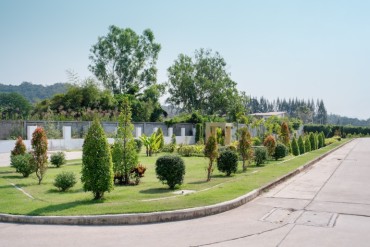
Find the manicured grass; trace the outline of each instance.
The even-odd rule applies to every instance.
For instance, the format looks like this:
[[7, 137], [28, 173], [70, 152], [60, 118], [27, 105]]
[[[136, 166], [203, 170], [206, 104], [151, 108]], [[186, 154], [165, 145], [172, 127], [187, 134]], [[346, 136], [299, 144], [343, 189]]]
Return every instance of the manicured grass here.
[[[148, 168], [139, 186], [118, 186], [110, 193], [106, 193], [104, 199], [99, 201], [93, 201], [91, 192], [84, 192], [80, 180], [70, 191], [60, 192], [53, 186], [54, 176], [63, 171], [72, 171], [80, 179], [81, 160], [72, 160], [60, 168], [49, 167], [42, 184], [38, 186], [36, 177], [33, 173], [29, 178], [23, 178], [20, 174], [16, 173], [14, 168], [8, 167], [0, 168], [0, 213], [32, 215], [85, 215], [131, 213], [144, 212], [163, 211], [209, 205], [232, 199], [247, 193], [289, 172], [345, 142], [341, 141], [326, 147], [297, 157], [289, 156], [284, 160], [270, 161], [262, 167], [249, 166], [247, 172], [243, 174], [240, 161], [238, 173], [230, 177], [226, 177], [215, 168], [211, 182], [205, 182], [208, 159], [199, 157], [193, 157], [183, 158], [186, 166], [186, 173], [184, 183], [178, 190], [195, 190], [196, 193], [185, 195], [175, 195], [167, 186], [160, 183], [155, 175], [154, 163], [161, 154], [153, 157], [145, 157], [144, 153], [140, 153], [140, 162]], [[34, 200], [23, 193], [10, 184], [14, 184], [34, 197]]]

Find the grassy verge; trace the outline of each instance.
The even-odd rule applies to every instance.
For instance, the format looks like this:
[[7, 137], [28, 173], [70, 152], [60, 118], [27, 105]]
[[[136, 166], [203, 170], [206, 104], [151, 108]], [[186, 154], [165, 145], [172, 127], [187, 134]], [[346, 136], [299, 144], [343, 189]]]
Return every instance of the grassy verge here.
[[[93, 201], [91, 193], [84, 193], [80, 181], [69, 191], [61, 193], [53, 186], [54, 176], [63, 171], [72, 171], [80, 178], [81, 160], [70, 161], [64, 166], [60, 168], [50, 167], [41, 185], [37, 185], [37, 179], [33, 174], [28, 178], [24, 178], [15, 172], [13, 168], [9, 167], [0, 168], [0, 213], [32, 215], [85, 215], [131, 213], [161, 211], [195, 207], [209, 205], [233, 199], [249, 192], [289, 172], [340, 145], [345, 141], [340, 141], [321, 149], [296, 157], [289, 156], [285, 160], [270, 161], [262, 167], [250, 166], [246, 173], [242, 173], [240, 163], [238, 173], [230, 177], [226, 177], [215, 169], [211, 182], [205, 182], [206, 174], [207, 158], [193, 157], [184, 158], [186, 166], [186, 172], [184, 184], [178, 189], [183, 190], [193, 190], [197, 192], [186, 195], [176, 195], [156, 179], [154, 168], [155, 161], [160, 155], [152, 157], [146, 157], [142, 152], [139, 161], [148, 168], [139, 186], [116, 186], [112, 192], [106, 194], [104, 199], [100, 201]], [[34, 200], [12, 185], [13, 184], [22, 189], [34, 198]]]

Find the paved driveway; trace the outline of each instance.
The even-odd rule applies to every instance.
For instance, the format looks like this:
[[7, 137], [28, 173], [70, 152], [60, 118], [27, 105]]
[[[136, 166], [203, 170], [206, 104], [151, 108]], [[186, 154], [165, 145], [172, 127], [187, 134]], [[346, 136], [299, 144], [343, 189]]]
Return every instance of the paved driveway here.
[[280, 185], [249, 203], [234, 210], [208, 217], [191, 220], [167, 223], [127, 226], [70, 226], [28, 225], [4, 223], [0, 223], [0, 246], [218, 246], [351, 246], [370, 246], [370, 139], [357, 139], [331, 154], [308, 170]]

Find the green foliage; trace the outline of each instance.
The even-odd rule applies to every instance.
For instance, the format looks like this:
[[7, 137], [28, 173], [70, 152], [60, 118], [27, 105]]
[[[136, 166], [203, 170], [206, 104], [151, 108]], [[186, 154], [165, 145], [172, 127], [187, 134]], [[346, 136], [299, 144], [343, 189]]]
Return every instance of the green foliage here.
[[226, 70], [227, 66], [225, 61], [218, 52], [213, 53], [211, 50], [200, 49], [195, 51], [195, 58], [182, 54], [180, 54], [172, 66], [168, 68], [168, 80], [167, 84], [169, 96], [166, 101], [174, 106], [180, 107], [186, 112], [190, 113], [196, 110], [203, 114], [220, 116], [226, 114], [235, 115], [235, 108], [238, 109], [243, 107], [235, 107], [239, 101], [240, 96], [235, 82], [231, 80], [229, 74]]
[[254, 160], [257, 166], [261, 166], [260, 165], [265, 163], [268, 157], [267, 147], [257, 147], [254, 151]]
[[253, 137], [252, 140], [252, 145], [255, 146], [261, 146], [262, 144], [262, 142], [260, 138], [258, 137]]
[[47, 139], [46, 134], [43, 128], [39, 127], [37, 127], [33, 133], [32, 136], [31, 145], [33, 150], [32, 155], [33, 153], [33, 164], [35, 165], [35, 169], [36, 175], [38, 179], [38, 183], [41, 184], [41, 182], [47, 170], [47, 159], [48, 159], [47, 155], [48, 143]]
[[318, 141], [318, 148], [321, 148], [325, 146], [325, 138], [323, 132], [322, 132], [317, 135]]
[[64, 152], [56, 152], [51, 155], [50, 160], [51, 164], [58, 168], [66, 163], [66, 159], [65, 154]]
[[312, 151], [317, 149], [317, 139], [315, 134], [311, 132], [309, 135], [310, 145], [311, 143], [311, 149]]
[[164, 145], [164, 137], [163, 132], [161, 128], [158, 128], [157, 133], [156, 133], [158, 137], [159, 138], [160, 138], [159, 142], [160, 141], [158, 149], [158, 151], [161, 151], [163, 149]]
[[171, 145], [172, 143], [175, 147], [177, 143], [176, 142], [176, 135], [174, 134], [172, 134], [171, 139]]
[[282, 143], [287, 147], [289, 147], [290, 143], [290, 133], [288, 124], [285, 122], [283, 122], [281, 126], [281, 131], [280, 138]]
[[224, 130], [220, 129], [222, 128], [217, 128], [216, 131], [217, 143], [221, 145], [222, 146], [224, 146], [224, 141], [225, 135]]
[[184, 177], [185, 173], [185, 167], [184, 162], [181, 157], [171, 155], [168, 155], [160, 157], [156, 160], [155, 166], [155, 169], [157, 177], [163, 184], [167, 184], [168, 185], [170, 189], [174, 189], [176, 185], [181, 185], [183, 182]]
[[77, 180], [75, 174], [72, 172], [66, 172], [64, 171], [56, 175], [53, 185], [63, 192], [66, 191], [74, 186], [77, 182]]
[[32, 173], [35, 171], [35, 167], [33, 163], [32, 162], [33, 158], [31, 154], [29, 153], [23, 153], [25, 154], [12, 155], [11, 158], [11, 163], [10, 165], [15, 168], [17, 173], [19, 173], [23, 175], [23, 177], [27, 177]]
[[146, 148], [146, 155], [148, 156], [152, 156], [153, 153], [157, 153], [159, 150], [159, 148], [161, 140], [161, 136], [158, 136], [156, 132], [155, 132], [149, 137], [144, 134], [139, 138], [143, 141], [143, 144]]
[[296, 156], [300, 155], [300, 152], [298, 144], [296, 137], [293, 137], [291, 144], [292, 152], [294, 156]]
[[276, 141], [274, 136], [272, 135], [268, 135], [265, 139], [263, 143], [263, 145], [267, 148], [268, 154], [271, 158], [272, 157], [275, 151], [276, 145]]
[[310, 152], [311, 150], [311, 143], [309, 137], [310, 136], [306, 136], [304, 143], [305, 143], [305, 152]]
[[110, 192], [113, 188], [113, 181], [114, 177], [112, 159], [111, 154], [107, 140], [103, 129], [101, 125], [97, 119], [95, 119], [90, 127], [86, 137], [84, 141], [83, 147], [82, 162], [82, 175], [81, 180], [85, 191], [93, 191], [94, 199], [98, 199], [102, 198], [105, 192]]
[[215, 136], [211, 135], [208, 139], [205, 146], [204, 151], [204, 155], [209, 158], [209, 164], [207, 168], [207, 181], [210, 181], [213, 170], [213, 163], [217, 158], [219, 153], [218, 152], [218, 147], [217, 143], [216, 138]]
[[204, 150], [205, 146], [203, 145], [180, 145], [177, 151], [179, 155], [186, 157], [196, 156], [199, 157], [204, 157]]
[[140, 89], [146, 86], [155, 84], [156, 80], [156, 67], [155, 67], [159, 52], [161, 48], [160, 44], [155, 43], [155, 38], [153, 32], [149, 29], [144, 30], [143, 34], [139, 35], [129, 28], [123, 29], [113, 25], [109, 27], [108, 35], [99, 37], [97, 43], [92, 46], [90, 58], [91, 62], [89, 69], [103, 84], [108, 89], [115, 94], [130, 94], [134, 95], [138, 93]]
[[28, 100], [26, 100], [23, 96], [18, 93], [0, 93], [0, 119], [6, 119], [6, 120], [10, 119], [14, 120], [19, 119], [26, 119], [28, 116], [32, 107]]
[[135, 180], [134, 184], [137, 185], [140, 183], [142, 177], [144, 177], [144, 174], [147, 169], [146, 167], [141, 164], [138, 164], [137, 166], [132, 169], [130, 173], [131, 173], [131, 175]]
[[136, 152], [139, 153], [140, 153], [143, 145], [143, 142], [139, 139], [134, 139], [136, 146]]
[[55, 124], [49, 122], [45, 124], [44, 129], [46, 133], [48, 139], [61, 139], [62, 135], [62, 131], [56, 128]]
[[226, 173], [226, 176], [230, 176], [232, 173], [236, 173], [238, 165], [238, 157], [237, 153], [230, 150], [226, 150], [226, 151], [220, 153], [220, 155], [217, 159], [217, 167], [220, 172]]
[[299, 152], [300, 154], [304, 154], [305, 152], [305, 145], [303, 139], [303, 137], [301, 136], [299, 136], [298, 141]]
[[14, 149], [11, 152], [11, 156], [23, 154], [27, 153], [26, 152], [26, 147], [23, 141], [22, 137], [18, 137], [16, 142], [15, 145]]
[[204, 143], [204, 138], [203, 123], [197, 123], [196, 125], [196, 129], [195, 142], [198, 143]]
[[169, 144], [165, 144], [162, 150], [162, 152], [173, 153], [175, 151], [176, 147], [177, 146], [171, 143]]
[[362, 136], [370, 135], [370, 127], [360, 127], [348, 125], [347, 126], [335, 125], [313, 125], [309, 124], [311, 125], [305, 125], [304, 128], [305, 133], [314, 132], [319, 132], [317, 133], [323, 132], [325, 137], [329, 138], [334, 136], [336, 135], [340, 135], [341, 137], [345, 137], [349, 134], [354, 135], [364, 135]]
[[275, 149], [274, 155], [273, 156], [275, 159], [276, 160], [283, 158], [287, 156], [289, 152], [288, 148], [282, 143], [278, 143]]
[[128, 98], [124, 98], [119, 119], [117, 134], [117, 138], [115, 139], [115, 143], [116, 143], [113, 147], [113, 152], [114, 173], [116, 178], [121, 176], [120, 182], [126, 185], [130, 185], [130, 173], [133, 168], [137, 165], [138, 161], [137, 146], [132, 134], [134, 127], [131, 121], [131, 109]]
[[249, 163], [249, 161], [253, 156], [252, 144], [251, 137], [249, 130], [245, 127], [240, 129], [240, 133], [241, 133], [238, 147], [238, 151], [242, 158], [243, 162], [243, 169], [244, 173], [247, 169], [246, 162], [247, 159]]

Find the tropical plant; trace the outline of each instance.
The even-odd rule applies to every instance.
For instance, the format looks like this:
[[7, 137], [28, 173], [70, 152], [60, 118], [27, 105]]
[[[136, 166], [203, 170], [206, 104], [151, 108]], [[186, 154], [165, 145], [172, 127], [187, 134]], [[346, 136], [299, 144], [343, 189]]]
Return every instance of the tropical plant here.
[[163, 149], [164, 145], [164, 136], [163, 132], [161, 128], [158, 128], [157, 133], [156, 131], [156, 135], [160, 138], [159, 148], [158, 146], [158, 152], [159, 152]]
[[109, 192], [114, 189], [113, 182], [114, 177], [112, 159], [110, 150], [108, 142], [103, 129], [99, 121], [96, 118], [89, 129], [83, 145], [82, 164], [82, 175], [81, 180], [85, 191], [93, 191], [94, 199], [98, 199], [102, 198], [105, 192]]
[[161, 137], [156, 134], [158, 133], [155, 132], [150, 136], [149, 137], [144, 134], [139, 138], [143, 141], [143, 144], [146, 148], [146, 155], [148, 156], [152, 156], [152, 154], [158, 152], [161, 140]]

